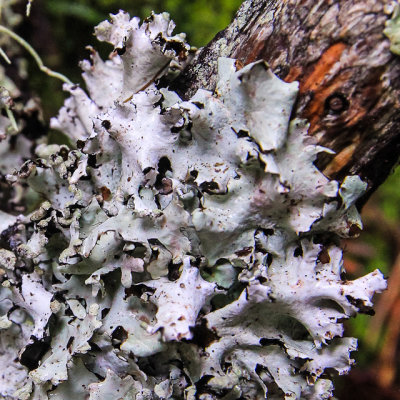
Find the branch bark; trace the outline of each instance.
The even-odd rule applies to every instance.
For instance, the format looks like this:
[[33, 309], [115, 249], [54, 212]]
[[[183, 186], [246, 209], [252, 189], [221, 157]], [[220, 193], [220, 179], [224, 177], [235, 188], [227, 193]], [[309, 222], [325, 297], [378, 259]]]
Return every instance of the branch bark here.
[[316, 164], [329, 178], [341, 180], [347, 175], [357, 174], [368, 183], [368, 191], [360, 200], [360, 207], [390, 173], [398, 161], [400, 150], [400, 114], [399, 110], [400, 88], [400, 58], [390, 52], [390, 42], [383, 33], [385, 23], [390, 17], [384, 10], [392, 1], [386, 0], [247, 0], [242, 5], [231, 24], [217, 35], [207, 46], [200, 50], [193, 61], [173, 84], [174, 88], [184, 98], [190, 97], [198, 88], [203, 87], [211, 90], [215, 88], [217, 59], [222, 56], [236, 58], [245, 65], [259, 59], [265, 59], [278, 76], [288, 82], [296, 80], [300, 83], [298, 100], [292, 114], [292, 118], [306, 118], [310, 123], [309, 134], [317, 138], [318, 143], [335, 151], [335, 155], [324, 155], [317, 160]]

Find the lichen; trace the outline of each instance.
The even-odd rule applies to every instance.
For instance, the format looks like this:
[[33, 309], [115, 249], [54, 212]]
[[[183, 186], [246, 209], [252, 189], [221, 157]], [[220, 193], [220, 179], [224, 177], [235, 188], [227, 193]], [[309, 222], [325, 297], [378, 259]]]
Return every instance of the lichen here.
[[384, 34], [389, 38], [390, 42], [390, 50], [395, 54], [400, 55], [400, 6], [397, 1], [392, 3], [394, 4], [390, 7], [390, 11], [392, 14], [390, 19], [386, 21], [385, 25]]
[[350, 237], [362, 227], [355, 203], [367, 186], [356, 176], [347, 177], [341, 184], [325, 177], [313, 164], [317, 154], [328, 150], [316, 145], [307, 134], [307, 121], [289, 120], [299, 85], [280, 81], [262, 60], [239, 69], [234, 59], [219, 58], [216, 92], [199, 89], [193, 97], [184, 102], [166, 86], [172, 69], [181, 68], [190, 60], [190, 48], [182, 35], [172, 35], [174, 25], [167, 14], [152, 15], [141, 24], [122, 11], [96, 28], [97, 39], [110, 42], [115, 48], [106, 62], [91, 48], [91, 61], [81, 63], [88, 94], [81, 87], [65, 84], [70, 96], [51, 125], [68, 135], [77, 147], [41, 144], [35, 149], [36, 157], [7, 177], [12, 183], [26, 185], [41, 195], [42, 205], [27, 216], [4, 216], [0, 226], [6, 247], [0, 251], [3, 284], [0, 293], [1, 365], [7, 372], [0, 377], [0, 393], [4, 398], [45, 399], [196, 399], [329, 399], [333, 388], [327, 372], [347, 373], [353, 361], [349, 354], [356, 349], [356, 339], [343, 337], [342, 321], [360, 312], [370, 312], [372, 296], [387, 286], [379, 270], [353, 281], [342, 280], [342, 251], [337, 245], [339, 237]]

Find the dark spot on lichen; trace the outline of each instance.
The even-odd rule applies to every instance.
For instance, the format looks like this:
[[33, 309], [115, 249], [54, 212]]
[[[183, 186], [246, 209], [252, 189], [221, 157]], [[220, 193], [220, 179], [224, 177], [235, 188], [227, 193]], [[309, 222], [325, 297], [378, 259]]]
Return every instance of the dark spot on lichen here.
[[[164, 186], [163, 181], [167, 172], [169, 171], [172, 172], [172, 169], [170, 160], [165, 156], [164, 156], [159, 159], [158, 165], [158, 169], [157, 167], [158, 172], [155, 183], [155, 188], [161, 191], [162, 191]], [[171, 192], [172, 190], [172, 180], [171, 182]], [[161, 194], [165, 194], [167, 193], [163, 193]]]
[[219, 186], [217, 182], [211, 181], [205, 181], [201, 183], [199, 187], [200, 187], [201, 191], [209, 194], [213, 194], [219, 190]]
[[322, 263], [322, 264], [326, 264], [330, 262], [330, 258], [329, 254], [328, 249], [324, 247], [322, 249], [318, 255], [318, 261]]
[[278, 339], [262, 338], [259, 341], [260, 345], [263, 346], [277, 345], [283, 348], [284, 346], [282, 342]]
[[348, 232], [349, 236], [354, 237], [354, 236], [358, 236], [361, 232], [361, 228], [358, 226], [354, 224], [352, 225], [351, 225]]
[[230, 128], [234, 131], [238, 138], [244, 138], [249, 137], [249, 132], [245, 130], [240, 129], [242, 130], [237, 131], [232, 127]]
[[155, 169], [151, 167], [147, 167], [143, 169], [143, 174], [145, 175], [151, 171], [152, 170], [153, 170]]
[[33, 343], [27, 345], [20, 357], [20, 363], [28, 368], [29, 371], [36, 369], [39, 365], [39, 362], [44, 355], [50, 348], [51, 338], [48, 336], [38, 340], [38, 339], [32, 335]]
[[110, 308], [104, 308], [101, 312], [101, 318], [104, 319], [109, 312], [110, 310]]
[[208, 347], [212, 343], [215, 341], [219, 340], [220, 338], [213, 330], [208, 328], [207, 325], [206, 320], [202, 319], [198, 325], [197, 323], [195, 327], [190, 328], [193, 334], [193, 338], [189, 341], [196, 344], [202, 348], [204, 349]]
[[69, 349], [70, 351], [70, 348], [72, 345], [74, 341], [75, 337], [73, 336], [71, 336], [68, 341], [66, 346], [68, 350]]
[[97, 166], [96, 161], [97, 161], [96, 156], [96, 154], [89, 154], [88, 157], [88, 166], [94, 168], [98, 167]]
[[171, 261], [168, 265], [168, 279], [171, 281], [175, 281], [179, 278], [181, 273], [180, 268], [182, 264], [182, 263], [175, 264]]
[[242, 249], [235, 252], [236, 255], [240, 257], [243, 257], [248, 255], [252, 252], [253, 248], [254, 247], [246, 247]]
[[114, 330], [111, 335], [112, 340], [115, 347], [120, 348], [121, 344], [128, 338], [128, 332], [121, 326], [117, 326]]
[[60, 152], [59, 150], [59, 155], [62, 157], [63, 161], [67, 161], [69, 152], [69, 149], [65, 147], [61, 147]]
[[125, 288], [125, 294], [124, 298], [125, 300], [130, 296], [138, 297], [139, 298], [145, 293], [154, 293], [156, 289], [150, 288], [148, 287], [143, 284], [135, 284], [137, 285], [133, 285], [129, 288]]
[[99, 353], [102, 352], [102, 349], [95, 343], [91, 341], [88, 341], [88, 343], [90, 346], [90, 351], [93, 352]]
[[111, 128], [111, 124], [109, 120], [103, 120], [101, 124], [103, 128], [104, 127], [107, 131], [108, 130]]
[[109, 201], [111, 198], [111, 192], [106, 186], [102, 186], [100, 189], [101, 194], [104, 200], [105, 201]]
[[357, 308], [359, 313], [366, 314], [371, 316], [375, 315], [375, 311], [370, 307], [365, 305], [363, 300], [359, 299], [357, 299], [349, 295], [346, 295], [346, 298], [350, 304]]
[[200, 102], [195, 101], [191, 103], [195, 104], [194, 105], [200, 109], [204, 109], [204, 104]]
[[295, 256], [293, 257], [302, 257], [303, 255], [303, 250], [301, 246], [297, 247], [294, 251], [293, 255]]
[[265, 262], [268, 267], [272, 264], [273, 260], [273, 257], [271, 253], [268, 253], [266, 257], [265, 258]]
[[124, 44], [123, 47], [117, 48], [115, 50], [119, 56], [123, 56], [121, 55], [125, 54], [126, 50], [126, 46]]

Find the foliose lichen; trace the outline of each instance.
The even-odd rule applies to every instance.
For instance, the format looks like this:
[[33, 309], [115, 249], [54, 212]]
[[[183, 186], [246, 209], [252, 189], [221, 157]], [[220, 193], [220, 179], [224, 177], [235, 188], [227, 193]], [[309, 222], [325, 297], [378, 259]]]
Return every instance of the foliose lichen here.
[[387, 10], [388, 14], [391, 14], [391, 18], [386, 21], [385, 25], [384, 34], [389, 38], [390, 42], [390, 50], [395, 54], [400, 55], [400, 5], [398, 1], [394, 1], [388, 5]]
[[316, 145], [307, 134], [307, 122], [289, 119], [299, 85], [280, 81], [262, 60], [241, 69], [234, 59], [219, 58], [217, 87], [214, 93], [201, 89], [186, 102], [162, 85], [190, 60], [190, 49], [183, 35], [172, 35], [174, 25], [167, 14], [154, 14], [142, 23], [121, 11], [96, 28], [97, 39], [111, 43], [114, 49], [106, 62], [92, 48], [90, 61], [81, 62], [88, 93], [78, 86], [64, 85], [70, 96], [51, 125], [69, 136], [74, 146], [39, 144], [33, 158], [7, 177], [10, 181], [28, 186], [43, 198], [40, 207], [30, 214], [17, 216], [2, 213], [0, 262], [2, 285], [0, 292], [0, 395], [7, 399], [257, 399], [330, 399], [334, 389], [326, 371], [347, 372], [353, 362], [349, 353], [357, 348], [356, 339], [343, 337], [342, 321], [360, 312], [370, 312], [372, 296], [387, 286], [379, 270], [353, 281], [342, 280], [343, 264], [338, 238], [352, 236], [362, 225], [354, 203], [367, 187], [358, 176], [349, 176], [340, 183], [327, 179], [313, 164], [318, 153], [329, 150]]

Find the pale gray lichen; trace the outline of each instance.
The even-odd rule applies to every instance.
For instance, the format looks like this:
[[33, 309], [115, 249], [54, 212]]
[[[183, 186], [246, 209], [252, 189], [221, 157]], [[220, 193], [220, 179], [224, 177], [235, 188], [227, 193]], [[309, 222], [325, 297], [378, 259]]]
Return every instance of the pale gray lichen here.
[[356, 176], [348, 177], [341, 183], [327, 179], [313, 164], [318, 153], [329, 150], [316, 146], [307, 134], [307, 122], [289, 119], [297, 91], [297, 83], [286, 83], [278, 79], [262, 60], [237, 71], [235, 60], [220, 57], [215, 94], [201, 89], [186, 102], [156, 81], [173, 67], [187, 62], [190, 49], [182, 35], [172, 36], [173, 24], [167, 14], [153, 15], [141, 24], [122, 11], [96, 28], [97, 37], [115, 46], [108, 60], [104, 62], [92, 48], [92, 60], [81, 63], [89, 95], [77, 86], [64, 85], [71, 95], [51, 125], [67, 134], [78, 148], [42, 144], [36, 148], [36, 157], [8, 177], [10, 181], [27, 184], [44, 199], [40, 207], [28, 216], [5, 216], [0, 225], [6, 245], [0, 252], [3, 282], [0, 293], [1, 365], [0, 394], [9, 399], [220, 399], [331, 399], [333, 387], [326, 370], [347, 373], [353, 361], [349, 353], [356, 349], [356, 339], [343, 337], [342, 320], [371, 309], [373, 295], [387, 286], [379, 270], [353, 281], [342, 280], [342, 251], [337, 245], [338, 237], [349, 237], [362, 226], [355, 203], [367, 186]]
[[385, 10], [388, 14], [392, 14], [390, 19], [386, 21], [385, 26], [384, 33], [390, 40], [390, 49], [394, 54], [400, 55], [400, 5], [397, 0], [392, 2]]

